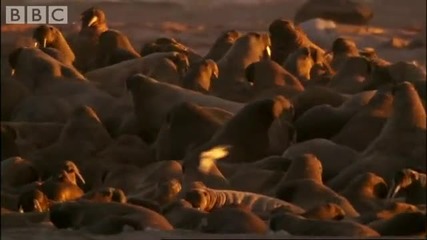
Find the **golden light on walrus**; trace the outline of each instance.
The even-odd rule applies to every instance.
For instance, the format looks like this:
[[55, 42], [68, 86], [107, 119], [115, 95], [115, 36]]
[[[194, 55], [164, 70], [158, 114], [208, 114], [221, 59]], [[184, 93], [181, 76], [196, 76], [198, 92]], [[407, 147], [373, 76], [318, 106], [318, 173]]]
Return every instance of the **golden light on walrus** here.
[[203, 172], [207, 173], [216, 162], [216, 161], [229, 155], [229, 150], [232, 146], [225, 146], [221, 145], [213, 148], [209, 150], [205, 151], [200, 154], [199, 170]]

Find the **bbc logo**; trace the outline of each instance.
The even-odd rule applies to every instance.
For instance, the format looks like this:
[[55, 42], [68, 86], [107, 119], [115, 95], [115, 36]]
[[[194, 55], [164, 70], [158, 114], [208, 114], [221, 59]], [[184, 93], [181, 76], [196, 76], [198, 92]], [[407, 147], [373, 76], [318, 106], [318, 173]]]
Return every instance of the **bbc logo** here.
[[6, 6], [6, 24], [68, 24], [68, 6]]

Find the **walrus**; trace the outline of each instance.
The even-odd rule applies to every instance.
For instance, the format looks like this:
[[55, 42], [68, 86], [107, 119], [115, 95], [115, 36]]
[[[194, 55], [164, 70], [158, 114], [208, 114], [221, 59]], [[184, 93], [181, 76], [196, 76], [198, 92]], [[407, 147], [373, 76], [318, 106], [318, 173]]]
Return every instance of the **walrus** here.
[[[192, 148], [194, 148], [206, 142], [224, 125], [226, 121], [232, 118], [232, 114], [219, 108], [212, 108], [199, 106], [198, 104], [187, 102], [183, 102], [174, 106], [167, 115], [165, 120], [161, 128], [153, 145], [156, 155], [156, 160], [183, 159], [186, 153]], [[189, 136], [188, 131], [192, 131], [195, 133], [190, 135]]]
[[96, 154], [96, 158], [102, 159], [102, 161], [110, 163], [128, 164], [140, 167], [143, 167], [155, 161], [155, 155], [149, 145], [143, 141], [139, 136], [133, 135], [128, 135], [124, 134], [119, 136], [115, 139], [114, 143], [110, 145], [106, 148]]
[[51, 202], [45, 194], [41, 191], [37, 189], [33, 189], [22, 193], [19, 197], [18, 202], [18, 207], [19, 211], [23, 213], [28, 212], [44, 212], [49, 211], [50, 206]]
[[332, 190], [323, 184], [322, 177], [322, 164], [313, 154], [304, 154], [297, 159], [293, 160], [285, 176], [277, 186], [275, 192], [275, 197], [294, 204], [307, 210], [323, 203], [334, 203], [340, 206], [345, 212], [347, 216], [357, 217], [359, 214], [347, 199]]
[[214, 135], [210, 141], [191, 152], [183, 159], [184, 165], [189, 164], [193, 164], [197, 162], [198, 156], [201, 152], [219, 145], [228, 145], [230, 148], [227, 154], [221, 161], [234, 162], [252, 162], [267, 156], [269, 148], [269, 129], [274, 120], [278, 118], [283, 114], [288, 114], [292, 112], [293, 105], [288, 100], [281, 97], [275, 97], [277, 98], [260, 100], [247, 104], [235, 115]]
[[184, 43], [180, 42], [173, 38], [161, 37], [163, 38], [158, 38], [153, 41], [145, 43], [142, 47], [140, 51], [140, 55], [144, 57], [154, 53], [177, 52], [182, 54], [187, 57], [191, 66], [203, 60], [202, 56], [201, 56], [192, 49], [186, 46]]
[[139, 223], [142, 230], [148, 227], [161, 230], [172, 230], [173, 228], [169, 222], [161, 215], [153, 211], [146, 208], [132, 205], [114, 202], [101, 202], [80, 201], [76, 202], [66, 202], [52, 205], [50, 212], [50, 219], [57, 229], [62, 229], [66, 228], [81, 229], [86, 228], [99, 223], [99, 219], [107, 219], [110, 217], [128, 217]]
[[[426, 170], [426, 164], [425, 160], [426, 152], [425, 147], [426, 137], [425, 133], [426, 129], [426, 116], [424, 107], [423, 107], [417, 92], [412, 84], [408, 82], [404, 82], [395, 86], [392, 91], [394, 96], [392, 113], [384, 125], [379, 135], [364, 151], [358, 161], [342, 171], [334, 178], [328, 182], [328, 186], [335, 190], [340, 191], [354, 178], [361, 172], [371, 172], [383, 178], [389, 185], [395, 173], [403, 168], [422, 169]], [[405, 142], [397, 141], [396, 136], [400, 139], [405, 139]]]
[[380, 79], [374, 77], [377, 68], [374, 62], [362, 56], [353, 56], [347, 58], [343, 61], [342, 65], [337, 72], [332, 78], [328, 86], [336, 91], [347, 94], [354, 94], [364, 90], [376, 89], [368, 86], [376, 79]]
[[280, 65], [282, 65], [291, 53], [298, 49], [303, 48], [309, 48], [313, 51], [320, 55], [324, 55], [326, 53], [322, 49], [310, 41], [304, 32], [299, 27], [294, 25], [291, 21], [284, 19], [275, 19], [269, 26], [268, 30], [270, 35], [271, 41], [271, 59], [276, 62]]
[[238, 38], [226, 54], [217, 62], [219, 69], [219, 75], [218, 80], [212, 83], [212, 94], [227, 99], [242, 102], [247, 101], [251, 96], [250, 85], [245, 79], [245, 69], [252, 63], [265, 58], [269, 58], [270, 54], [270, 39], [268, 35], [254, 32], [250, 32]]
[[37, 170], [31, 161], [22, 158], [18, 156], [6, 159], [1, 162], [1, 183], [2, 189], [11, 188], [16, 188], [30, 183], [39, 180], [39, 174]]
[[18, 81], [15, 81], [15, 79], [7, 79], [2, 77], [0, 82], [1, 84], [0, 88], [1, 92], [1, 121], [10, 121], [10, 118], [17, 105], [28, 96], [30, 95], [30, 91], [25, 85]]
[[338, 205], [333, 203], [327, 203], [325, 204], [321, 204], [308, 210], [304, 212], [301, 216], [307, 218], [307, 219], [328, 220], [340, 220], [344, 219], [345, 215], [345, 213], [343, 209]]
[[272, 217], [269, 224], [270, 228], [274, 231], [284, 230], [288, 232], [293, 235], [312, 236], [323, 236], [356, 237], [378, 237], [381, 235], [371, 228], [367, 226], [357, 223], [350, 221], [323, 220], [311, 219], [307, 219], [303, 217], [292, 214], [286, 213], [281, 213]]
[[40, 187], [40, 191], [42, 191], [47, 197], [49, 199], [56, 202], [62, 202], [75, 200], [83, 196], [84, 194], [83, 190], [75, 184], [72, 179], [72, 175], [66, 171], [62, 171], [62, 172], [58, 174], [53, 176], [45, 181]]
[[298, 157], [304, 154], [312, 154], [321, 162], [322, 166], [322, 179], [326, 182], [333, 178], [340, 172], [347, 167], [356, 162], [359, 157], [359, 153], [352, 149], [347, 147], [336, 144], [326, 139], [314, 139], [298, 143], [291, 146], [283, 153], [283, 157], [287, 159], [294, 159], [291, 161], [296, 161]]
[[107, 21], [106, 16], [103, 10], [95, 7], [91, 7], [81, 13], [81, 27], [79, 33], [70, 40], [70, 44], [72, 49], [76, 56], [76, 59], [74, 65], [80, 72], [84, 73], [90, 70], [95, 68], [95, 63], [97, 47], [99, 39], [100, 34], [108, 29]]
[[371, 21], [374, 16], [373, 10], [370, 6], [365, 3], [359, 1], [341, 0], [336, 0], [325, 2], [318, 0], [311, 0], [304, 3], [297, 11], [294, 17], [295, 23], [300, 23], [310, 19], [317, 18], [321, 18], [334, 21], [338, 23], [346, 24], [359, 25], [367, 25]]
[[373, 222], [379, 220], [384, 220], [389, 219], [400, 213], [415, 212], [419, 212], [421, 209], [414, 205], [401, 202], [389, 201], [385, 201], [384, 205], [382, 209], [378, 211], [368, 212], [364, 213], [358, 217], [352, 219], [352, 220], [360, 223], [365, 225]]
[[365, 106], [348, 121], [336, 135], [331, 138], [332, 141], [340, 145], [347, 146], [357, 151], [363, 151], [378, 135], [387, 119], [391, 114], [393, 101], [393, 97], [391, 93], [386, 91], [377, 91], [366, 106]]
[[182, 87], [195, 91], [202, 92], [200, 93], [208, 94], [210, 90], [211, 82], [217, 80], [219, 75], [219, 70], [217, 64], [213, 60], [209, 59], [203, 59], [201, 62], [197, 63], [190, 67], [190, 68], [184, 77], [182, 81]]
[[357, 47], [356, 43], [352, 40], [347, 38], [340, 37], [336, 38], [332, 44], [331, 52], [332, 54], [331, 67], [336, 71], [338, 71], [344, 62], [350, 57], [357, 56], [355, 57], [360, 56], [359, 50]]
[[427, 224], [426, 219], [426, 214], [418, 211], [419, 212], [414, 212], [400, 213], [389, 219], [385, 220], [380, 220], [372, 222], [368, 226], [375, 230], [383, 236], [403, 236], [426, 237], [426, 228]]
[[268, 231], [268, 225], [260, 218], [252, 212], [243, 204], [243, 206], [228, 206], [215, 209], [208, 214], [202, 221], [201, 230], [202, 232], [219, 234], [223, 233], [240, 234], [247, 233], [262, 234], [266, 234]]
[[325, 61], [322, 56], [324, 53], [315, 48], [309, 47], [301, 47], [291, 52], [290, 52], [283, 63], [283, 68], [288, 71], [300, 80], [303, 85], [307, 85], [310, 80], [314, 79], [314, 75], [312, 76], [313, 71], [312, 70], [317, 63], [319, 70], [317, 71], [321, 71], [321, 67], [323, 67], [325, 72], [324, 74], [331, 74], [333, 73], [328, 64], [322, 63]]
[[27, 47], [19, 47], [9, 54], [9, 63], [11, 68], [14, 69], [14, 78], [22, 83], [31, 91], [45, 86], [53, 81], [63, 79], [75, 82], [87, 82], [86, 78], [79, 73], [73, 66], [64, 64], [55, 59], [37, 48]]
[[[225, 110], [234, 113], [242, 108], [242, 104], [226, 100], [213, 96], [206, 95], [193, 91], [185, 89], [169, 84], [160, 82], [141, 74], [136, 74], [127, 79], [126, 85], [132, 95], [135, 108], [135, 112], [138, 122], [141, 127], [146, 139], [148, 142], [153, 141], [159, 130], [163, 121], [173, 106], [184, 101], [195, 103], [201, 106], [210, 107], [217, 107]], [[164, 99], [169, 99], [174, 98], [174, 102], [166, 101]]]
[[424, 173], [418, 172], [412, 169], [403, 169], [396, 172], [390, 186], [389, 191], [387, 194], [387, 199], [392, 199], [398, 195], [402, 195], [403, 194], [405, 198], [405, 202], [413, 204], [425, 204], [426, 200], [426, 174]]
[[59, 29], [51, 25], [41, 25], [33, 30], [33, 39], [36, 41], [35, 46], [39, 48], [52, 48], [56, 49], [64, 56], [64, 60], [70, 65], [72, 65], [75, 59], [75, 56], [68, 43]]
[[193, 230], [199, 230], [200, 227], [204, 218], [208, 213], [205, 211], [193, 208], [191, 204], [184, 200], [180, 199], [170, 204], [163, 209], [162, 213], [175, 228]]
[[[334, 107], [329, 104], [322, 104], [314, 106], [303, 113], [295, 120], [294, 124], [298, 133], [297, 137], [297, 141], [300, 142], [316, 138], [324, 138], [329, 139], [335, 135], [346, 125], [348, 121], [366, 105], [374, 95], [376, 91], [364, 91], [354, 95], [348, 96], [348, 99], [339, 106], [338, 107]], [[311, 120], [316, 118], [316, 121]]]
[[87, 106], [80, 106], [74, 110], [73, 114], [64, 126], [56, 142], [48, 147], [41, 149], [33, 154], [30, 158], [39, 171], [42, 176], [46, 178], [52, 174], [68, 159], [72, 159], [77, 164], [88, 157], [94, 155], [112, 143], [112, 139], [100, 120], [98, 116], [93, 109]]
[[326, 87], [313, 86], [308, 88], [307, 88], [301, 93], [297, 95], [291, 99], [295, 109], [295, 113], [294, 120], [298, 119], [304, 112], [313, 107], [319, 105], [324, 104], [328, 104], [334, 107], [338, 107], [348, 99], [348, 97], [342, 95], [331, 89]]
[[224, 32], [215, 40], [209, 51], [204, 57], [206, 59], [211, 59], [216, 62], [220, 60], [228, 51], [233, 45], [238, 38], [241, 37], [241, 33], [235, 30], [228, 30]]
[[128, 38], [121, 32], [117, 30], [113, 30], [109, 29], [100, 34], [99, 41], [97, 46], [96, 65], [97, 68], [100, 68], [118, 63], [124, 61], [141, 57], [133, 47]]
[[271, 197], [254, 193], [237, 191], [212, 189], [205, 186], [203, 187], [199, 187], [193, 188], [186, 192], [184, 198], [186, 201], [190, 202], [193, 207], [201, 210], [209, 212], [213, 209], [235, 204], [243, 204], [251, 211], [258, 214], [265, 214], [278, 207], [282, 207], [289, 212], [300, 214], [304, 212], [304, 210], [293, 204]]
[[304, 87], [296, 77], [286, 70], [281, 66], [275, 62], [269, 59], [263, 59], [263, 60], [250, 64], [245, 70], [245, 75], [247, 81], [253, 84], [253, 88], [257, 95], [264, 91], [272, 88], [283, 87], [290, 90], [289, 91], [290, 96], [296, 95], [298, 93], [303, 91]]
[[126, 95], [126, 80], [137, 73], [141, 73], [157, 80], [157, 81], [171, 83], [179, 86], [182, 85], [182, 79], [188, 70], [189, 64], [188, 59], [184, 54], [176, 52], [163, 52], [161, 53], [156, 53], [140, 58], [133, 59], [125, 61], [112, 65], [101, 68], [85, 73], [85, 75], [91, 82], [95, 83], [98, 88], [116, 97], [121, 97]]
[[49, 146], [57, 140], [64, 125], [60, 123], [54, 123], [46, 122], [42, 123], [20, 122], [1, 122], [2, 132], [2, 153], [11, 156], [20, 156], [24, 158], [30, 157], [34, 152], [38, 150]]
[[347, 198], [355, 208], [360, 214], [378, 211], [384, 208], [386, 195], [387, 193], [388, 187], [385, 181], [380, 177], [370, 172], [365, 172], [367, 173], [362, 173], [350, 182], [343, 191], [340, 192], [340, 194]]
[[21, 101], [21, 103], [17, 105], [11, 117], [11, 121], [16, 122], [22, 122], [43, 123], [48, 122], [55, 123], [65, 123], [68, 119], [72, 111], [72, 107], [69, 102], [64, 99], [59, 98], [52, 96], [46, 96], [32, 95]]
[[5, 160], [12, 157], [20, 155], [20, 151], [18, 146], [16, 143], [17, 136], [17, 132], [12, 128], [3, 124], [1, 124], [1, 150], [0, 148], [1, 154], [1, 161]]
[[83, 199], [98, 202], [112, 202], [112, 201], [121, 203], [125, 203], [127, 202], [127, 198], [123, 191], [121, 189], [115, 188], [103, 188], [99, 189], [96, 189], [92, 191], [86, 193], [79, 199]]

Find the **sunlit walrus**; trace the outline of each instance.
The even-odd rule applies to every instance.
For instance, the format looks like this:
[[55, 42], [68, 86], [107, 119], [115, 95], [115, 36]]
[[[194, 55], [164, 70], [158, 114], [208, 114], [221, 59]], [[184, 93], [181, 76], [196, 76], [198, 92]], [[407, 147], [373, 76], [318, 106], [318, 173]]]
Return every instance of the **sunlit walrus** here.
[[322, 179], [326, 182], [333, 178], [340, 172], [347, 167], [356, 162], [360, 154], [350, 148], [336, 144], [326, 139], [317, 138], [295, 144], [286, 149], [282, 156], [287, 159], [291, 159], [291, 162], [297, 160], [301, 155], [306, 154], [313, 154], [322, 164]]
[[338, 144], [347, 146], [357, 151], [363, 151], [378, 135], [387, 119], [391, 114], [393, 99], [391, 92], [377, 91], [366, 106], [365, 106], [348, 121], [336, 135], [331, 138], [332, 141]]
[[327, 184], [337, 191], [344, 189], [347, 184], [361, 172], [369, 171], [381, 177], [389, 184], [396, 172], [404, 168], [421, 169], [426, 169], [426, 161], [425, 163], [426, 150], [425, 146], [426, 140], [426, 114], [417, 92], [412, 84], [405, 82], [394, 87], [393, 91], [394, 97], [392, 113], [383, 127], [381, 132], [377, 138], [367, 147], [358, 161], [341, 172]]
[[391, 182], [388, 194], [387, 193], [387, 198], [392, 199], [398, 196], [403, 194], [405, 198], [405, 202], [413, 204], [425, 204], [426, 200], [426, 174], [410, 169], [403, 169], [396, 172], [394, 177]]
[[156, 53], [177, 52], [181, 53], [187, 57], [191, 66], [201, 61], [203, 58], [191, 48], [187, 47], [184, 43], [180, 42], [173, 38], [162, 37], [154, 40], [155, 41], [145, 43], [142, 47], [140, 51], [140, 55], [144, 57]]
[[211, 82], [217, 80], [219, 75], [219, 70], [217, 64], [213, 60], [209, 59], [205, 59], [200, 62], [196, 63], [192, 66], [190, 68], [184, 77], [182, 81], [182, 87], [192, 90], [207, 94], [210, 90]]
[[[186, 101], [191, 103], [195, 103], [201, 106], [208, 107], [216, 107], [234, 113], [242, 108], [242, 104], [226, 100], [213, 96], [206, 95], [169, 84], [160, 82], [141, 74], [136, 74], [129, 78], [126, 83], [128, 88], [132, 94], [138, 123], [142, 128], [144, 133], [149, 141], [152, 141], [161, 127], [163, 121], [174, 105]], [[174, 98], [173, 102], [164, 100]]]
[[252, 212], [249, 208], [243, 204], [240, 206], [226, 206], [215, 209], [211, 212], [202, 220], [201, 229], [202, 232], [220, 234], [224, 234], [228, 233], [237, 234], [249, 233], [258, 234], [266, 234], [268, 231], [268, 225], [260, 218]]
[[182, 79], [188, 70], [189, 64], [188, 59], [184, 54], [176, 52], [164, 52], [159, 53], [154, 53], [144, 57], [129, 60], [87, 72], [85, 75], [90, 81], [95, 83], [97, 87], [116, 97], [120, 97], [126, 94], [126, 80], [137, 73], [141, 73], [157, 80], [157, 81], [171, 83], [177, 85], [181, 85]]
[[36, 42], [35, 41], [35, 46], [39, 48], [52, 48], [56, 49], [64, 56], [64, 60], [69, 64], [73, 64], [75, 57], [74, 53], [71, 49], [66, 40], [59, 29], [51, 25], [42, 25], [34, 29], [33, 34], [33, 38]]
[[[188, 102], [183, 102], [174, 106], [167, 115], [165, 120], [158, 134], [153, 146], [157, 160], [182, 159], [188, 151], [205, 143], [224, 125], [226, 121], [232, 118], [232, 113], [226, 111], [218, 108], [203, 107], [197, 104]], [[195, 134], [188, 134], [188, 131], [193, 131]]]
[[133, 47], [128, 38], [122, 32], [115, 30], [107, 30], [99, 35], [99, 42], [97, 48], [96, 63], [96, 67], [100, 68], [118, 63], [124, 61], [132, 59], [139, 58], [140, 56]]
[[365, 213], [379, 211], [385, 207], [386, 203], [386, 196], [388, 187], [385, 181], [380, 177], [370, 172], [365, 172], [367, 173], [362, 173], [350, 182], [346, 188], [340, 193], [348, 199], [355, 208], [361, 215]]
[[45, 53], [41, 49], [30, 47], [22, 47], [14, 50], [9, 56], [9, 63], [11, 68], [14, 69], [14, 78], [24, 84], [30, 91], [34, 91], [35, 89], [39, 89], [57, 80], [67, 80], [77, 82], [87, 82], [86, 78], [79, 73], [73, 66], [62, 63]]
[[238, 38], [236, 41], [226, 54], [217, 62], [219, 70], [219, 75], [218, 80], [212, 83], [212, 94], [227, 99], [242, 102], [249, 100], [251, 96], [250, 85], [245, 79], [245, 70], [250, 64], [265, 58], [269, 58], [270, 54], [270, 40], [269, 35], [252, 32], [250, 32]]
[[202, 152], [217, 146], [230, 146], [227, 155], [223, 157], [222, 161], [233, 162], [252, 162], [265, 157], [269, 154], [269, 130], [274, 121], [282, 115], [291, 114], [293, 107], [290, 102], [282, 97], [278, 97], [273, 99], [267, 99], [255, 101], [246, 105], [223, 126], [208, 142], [191, 152], [183, 159], [184, 165], [197, 163], [199, 155]]
[[95, 68], [95, 62], [97, 46], [100, 34], [108, 29], [106, 16], [103, 10], [95, 7], [91, 7], [81, 13], [81, 26], [80, 31], [77, 36], [70, 39], [70, 44], [76, 56], [75, 65], [77, 69], [83, 73]]
[[[61, 229], [65, 228], [82, 229], [89, 228], [88, 231], [99, 233], [108, 232], [109, 228], [113, 228], [114, 224], [105, 230], [95, 225], [100, 223], [100, 219], [107, 219], [111, 217], [121, 217], [130, 218], [140, 226], [139, 230], [143, 230], [149, 227], [153, 229], [172, 230], [173, 228], [167, 220], [161, 215], [151, 210], [145, 208], [132, 205], [114, 202], [101, 202], [80, 201], [76, 202], [69, 202], [52, 205], [50, 212], [50, 220], [57, 228]], [[90, 230], [91, 225], [94, 229]], [[108, 220], [107, 223], [112, 224]]]
[[275, 196], [281, 200], [289, 202], [305, 209], [309, 209], [324, 203], [334, 203], [340, 206], [345, 212], [347, 216], [355, 217], [359, 216], [359, 214], [347, 199], [334, 191], [323, 184], [322, 177], [322, 166], [320, 161], [312, 154], [305, 154], [293, 160], [285, 176], [277, 186]]
[[254, 193], [228, 190], [218, 190], [205, 187], [200, 187], [189, 190], [185, 195], [185, 200], [191, 203], [193, 207], [201, 210], [208, 211], [208, 212], [215, 208], [220, 208], [229, 205], [238, 204], [242, 204], [248, 207], [251, 211], [261, 215], [265, 214], [278, 207], [284, 207], [289, 212], [300, 214], [304, 212], [304, 210], [297, 206], [281, 200], [263, 195]]
[[241, 35], [242, 34], [235, 30], [228, 30], [223, 33], [217, 38], [204, 58], [207, 59], [211, 59], [217, 62], [217, 61], [221, 59], [233, 45], [235, 42]]
[[299, 27], [294, 25], [291, 21], [284, 19], [275, 19], [269, 26], [268, 30], [270, 34], [271, 42], [272, 45], [271, 50], [271, 59], [281, 65], [282, 65], [291, 53], [301, 48], [309, 48], [322, 55], [326, 52], [310, 41], [304, 32]]

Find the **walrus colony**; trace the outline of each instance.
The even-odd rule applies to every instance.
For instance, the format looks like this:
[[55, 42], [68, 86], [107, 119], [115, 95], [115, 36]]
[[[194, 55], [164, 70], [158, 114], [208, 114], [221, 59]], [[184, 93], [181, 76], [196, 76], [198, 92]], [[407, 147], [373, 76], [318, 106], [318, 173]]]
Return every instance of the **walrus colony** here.
[[90, 8], [82, 13], [80, 33], [65, 37], [57, 27], [46, 25], [36, 27], [33, 33], [34, 47], [18, 47], [9, 54], [10, 77], [1, 80], [1, 188], [1, 228], [51, 225], [52, 230], [66, 228], [94, 234], [120, 234], [124, 229], [176, 231], [184, 229], [192, 232], [222, 234], [250, 233], [270, 235], [277, 231], [285, 235], [359, 237], [386, 236], [426, 236], [426, 152], [425, 73], [416, 65], [406, 62], [388, 63], [374, 53], [366, 54], [350, 39], [337, 38], [329, 53], [312, 42], [303, 31], [290, 20], [276, 19], [269, 25], [268, 34], [231, 30], [220, 34], [206, 56], [202, 56], [184, 44], [172, 38], [160, 38], [145, 44], [138, 53], [124, 34], [108, 27], [107, 18], [102, 9]]

